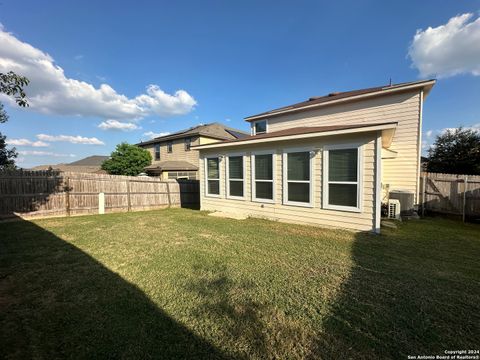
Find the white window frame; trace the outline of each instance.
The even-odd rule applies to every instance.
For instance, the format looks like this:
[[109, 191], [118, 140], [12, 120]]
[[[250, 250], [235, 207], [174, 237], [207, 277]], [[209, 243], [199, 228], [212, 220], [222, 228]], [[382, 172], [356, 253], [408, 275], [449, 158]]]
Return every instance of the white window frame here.
[[[204, 174], [205, 182], [205, 196], [207, 197], [211, 197], [220, 198], [222, 194], [221, 177], [221, 169], [222, 157], [219, 155], [209, 155], [211, 156], [206, 156], [204, 159], [204, 168], [205, 176]], [[218, 178], [212, 178], [209, 180], [218, 180], [219, 184], [219, 194], [211, 194], [209, 193], [208, 184], [208, 159], [218, 159], [219, 173]]]
[[[323, 149], [323, 184], [322, 197], [323, 209], [342, 211], [361, 213], [363, 208], [363, 175], [364, 171], [363, 156], [363, 144], [359, 143], [347, 143], [343, 144], [326, 145]], [[357, 149], [357, 182], [345, 181], [329, 181], [329, 150], [341, 150], [344, 149]], [[329, 204], [329, 184], [346, 184], [357, 185], [357, 207], [337, 205]]]
[[[252, 152], [251, 157], [251, 187], [252, 201], [256, 202], [267, 203], [275, 203], [276, 197], [276, 150], [266, 150], [264, 151], [260, 151]], [[255, 155], [272, 155], [272, 180], [256, 180], [255, 175]], [[261, 182], [272, 182], [272, 199], [256, 198], [256, 181]]]
[[[225, 157], [226, 163], [225, 170], [226, 174], [225, 179], [226, 177], [226, 196], [228, 199], [241, 200], [245, 200], [246, 198], [246, 160], [245, 162], [246, 154], [244, 153], [228, 153]], [[242, 158], [242, 165], [243, 169], [242, 173], [243, 177], [242, 179], [230, 179], [229, 172], [229, 158], [232, 157], [239, 157], [241, 156]], [[230, 195], [230, 181], [243, 181], [243, 196], [234, 196]]]
[[[283, 178], [283, 204], [288, 205], [305, 207], [314, 208], [314, 188], [315, 184], [314, 175], [314, 170], [316, 155], [316, 150], [311, 147], [306, 148], [294, 148], [284, 149], [282, 156]], [[310, 180], [308, 181], [302, 180], [304, 181], [288, 181], [288, 154], [297, 152], [309, 152], [310, 156]], [[310, 183], [309, 192], [309, 201], [308, 203], [292, 201], [288, 201], [288, 182], [305, 183]]]
[[252, 122], [251, 133], [253, 135], [257, 135], [255, 128], [255, 124], [259, 122], [263, 122], [263, 120], [266, 124], [266, 128], [265, 132], [258, 133], [260, 134], [264, 134], [268, 133], [268, 129], [269, 125], [268, 123], [268, 119], [263, 119], [261, 120], [254, 121]]

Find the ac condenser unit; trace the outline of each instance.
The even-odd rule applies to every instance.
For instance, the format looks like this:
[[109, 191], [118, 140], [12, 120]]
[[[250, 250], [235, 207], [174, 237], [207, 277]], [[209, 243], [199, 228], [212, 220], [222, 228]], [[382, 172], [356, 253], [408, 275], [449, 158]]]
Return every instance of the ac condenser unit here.
[[396, 199], [389, 199], [388, 202], [388, 218], [393, 219], [400, 219], [400, 212], [401, 210], [400, 201]]

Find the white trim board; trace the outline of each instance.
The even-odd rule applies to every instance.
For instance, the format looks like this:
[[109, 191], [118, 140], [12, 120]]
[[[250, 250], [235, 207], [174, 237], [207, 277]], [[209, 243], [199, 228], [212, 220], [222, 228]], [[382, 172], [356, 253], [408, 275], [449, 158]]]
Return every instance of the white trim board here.
[[256, 144], [269, 143], [288, 140], [296, 140], [307, 139], [337, 135], [352, 134], [376, 131], [381, 130], [394, 130], [397, 126], [397, 122], [393, 123], [368, 126], [363, 127], [339, 130], [331, 131], [317, 132], [295, 135], [287, 135], [275, 137], [271, 137], [240, 141], [228, 141], [202, 145], [192, 146], [192, 149], [199, 150], [217, 148], [223, 148]]

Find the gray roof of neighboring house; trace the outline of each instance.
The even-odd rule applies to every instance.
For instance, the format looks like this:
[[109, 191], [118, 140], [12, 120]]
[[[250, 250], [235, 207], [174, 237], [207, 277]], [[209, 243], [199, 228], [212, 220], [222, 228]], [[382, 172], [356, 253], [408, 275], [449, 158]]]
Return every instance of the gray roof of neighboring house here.
[[68, 164], [68, 165], [73, 166], [101, 166], [102, 163], [106, 160], [110, 158], [110, 156], [103, 156], [93, 155]]
[[174, 171], [194, 171], [198, 170], [198, 166], [192, 164], [186, 161], [162, 161], [148, 166], [144, 168], [145, 170]]
[[71, 163], [66, 163], [46, 165], [40, 165], [32, 168], [32, 170], [47, 170], [50, 168], [61, 171], [79, 172], [86, 173], [93, 173], [102, 172], [101, 168], [101, 164], [111, 156], [102, 156], [94, 155], [76, 161]]
[[172, 140], [182, 138], [201, 135], [203, 136], [221, 140], [225, 140], [238, 139], [250, 135], [250, 134], [241, 130], [233, 128], [228, 127], [220, 123], [217, 122], [213, 123], [201, 125], [178, 131], [173, 133], [136, 144], [139, 146], [152, 144], [160, 142]]

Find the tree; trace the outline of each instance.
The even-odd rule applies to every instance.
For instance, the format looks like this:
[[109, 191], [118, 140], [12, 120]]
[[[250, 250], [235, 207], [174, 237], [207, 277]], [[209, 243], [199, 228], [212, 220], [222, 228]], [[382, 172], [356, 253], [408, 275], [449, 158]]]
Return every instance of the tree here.
[[[24, 89], [30, 81], [25, 77], [16, 74], [12, 72], [6, 73], [8, 74], [0, 73], [0, 93], [2, 93], [14, 97], [17, 104], [22, 107], [27, 107], [28, 103]], [[0, 131], [0, 170], [5, 169], [15, 168], [15, 159], [18, 155], [15, 148], [7, 149], [6, 144], [6, 137]], [[0, 123], [4, 123], [8, 121], [8, 115], [6, 112], [2, 103], [0, 103]]]
[[124, 175], [135, 176], [143, 172], [145, 167], [151, 164], [152, 157], [149, 151], [136, 146], [124, 142], [116, 146], [116, 150], [111, 153], [111, 157], [102, 163], [102, 169], [113, 175]]
[[460, 174], [480, 175], [480, 132], [470, 129], [465, 129], [461, 127], [460, 128], [449, 130], [436, 138], [434, 145], [430, 148], [427, 169], [430, 172], [436, 172]]

